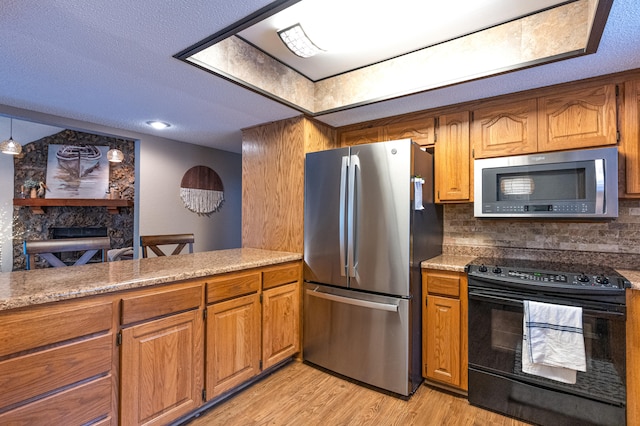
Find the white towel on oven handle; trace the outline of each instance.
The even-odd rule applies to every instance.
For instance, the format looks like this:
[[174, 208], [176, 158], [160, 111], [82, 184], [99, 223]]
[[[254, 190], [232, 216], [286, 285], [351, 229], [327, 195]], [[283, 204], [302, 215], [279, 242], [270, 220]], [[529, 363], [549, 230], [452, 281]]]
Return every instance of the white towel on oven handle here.
[[582, 309], [578, 307], [559, 305], [530, 301], [524, 301], [523, 336], [523, 352], [522, 356], [523, 372], [536, 375], [571, 384], [576, 383], [576, 371], [586, 371], [586, 359], [582, 320]]

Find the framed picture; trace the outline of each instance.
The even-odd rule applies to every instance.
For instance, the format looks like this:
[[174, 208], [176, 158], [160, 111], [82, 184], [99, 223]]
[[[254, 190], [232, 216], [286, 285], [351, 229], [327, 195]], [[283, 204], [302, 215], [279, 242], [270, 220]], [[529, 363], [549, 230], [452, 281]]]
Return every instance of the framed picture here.
[[45, 198], [76, 198], [99, 199], [107, 198], [107, 194], [109, 182], [109, 164], [107, 158], [108, 146], [86, 145], [67, 145], [49, 144], [48, 149], [48, 155], [46, 181], [47, 187]]

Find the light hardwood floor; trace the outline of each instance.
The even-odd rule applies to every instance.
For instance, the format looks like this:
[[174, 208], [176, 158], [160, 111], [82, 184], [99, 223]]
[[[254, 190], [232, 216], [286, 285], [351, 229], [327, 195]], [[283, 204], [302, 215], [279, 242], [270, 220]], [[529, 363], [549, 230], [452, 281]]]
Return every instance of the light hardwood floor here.
[[346, 381], [296, 361], [289, 364], [228, 400], [212, 408], [190, 422], [187, 426], [242, 425], [327, 425], [373, 425], [377, 426], [396, 425], [429, 425], [523, 426], [527, 424], [469, 405], [466, 398], [452, 395], [421, 385], [408, 402]]

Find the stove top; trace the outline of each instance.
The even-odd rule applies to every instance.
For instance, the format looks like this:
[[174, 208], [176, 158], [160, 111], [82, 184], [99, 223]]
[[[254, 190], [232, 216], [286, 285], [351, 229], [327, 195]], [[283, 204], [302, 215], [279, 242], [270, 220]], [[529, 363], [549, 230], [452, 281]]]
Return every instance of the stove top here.
[[595, 293], [613, 293], [624, 292], [625, 288], [630, 287], [630, 282], [611, 268], [604, 266], [582, 265], [514, 259], [494, 258], [477, 258], [466, 268], [470, 277], [474, 277], [523, 286], [571, 290], [572, 292]]

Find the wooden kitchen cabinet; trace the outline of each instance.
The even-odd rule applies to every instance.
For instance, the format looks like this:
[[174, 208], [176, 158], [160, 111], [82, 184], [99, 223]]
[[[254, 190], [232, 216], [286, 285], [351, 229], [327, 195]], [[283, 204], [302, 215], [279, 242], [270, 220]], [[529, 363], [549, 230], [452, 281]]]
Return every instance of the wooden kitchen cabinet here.
[[341, 146], [349, 146], [367, 143], [371, 143], [409, 138], [422, 147], [430, 147], [434, 146], [436, 138], [436, 120], [435, 115], [415, 114], [411, 116], [388, 120], [387, 122], [374, 125], [365, 125], [342, 131], [340, 134], [340, 140]]
[[292, 262], [268, 267], [226, 274], [207, 280], [206, 361], [206, 399], [210, 400], [246, 382], [263, 371], [300, 352], [300, 298], [301, 262]]
[[510, 101], [494, 101], [474, 109], [471, 136], [474, 158], [486, 158], [542, 152], [613, 145], [617, 144], [617, 123], [616, 88], [614, 84], [597, 85], [570, 89], [535, 98]]
[[621, 197], [640, 197], [640, 79], [625, 82], [624, 89], [625, 94], [624, 105], [624, 130], [620, 144], [619, 149], [621, 156], [621, 167], [624, 171], [621, 181], [625, 183], [620, 194]]
[[245, 382], [260, 373], [261, 347], [261, 313], [260, 296], [261, 274], [259, 270], [248, 273], [232, 273], [213, 278], [207, 282], [206, 356], [206, 398], [211, 399]]
[[85, 424], [99, 421], [103, 424], [116, 424], [116, 402], [113, 397], [116, 382], [112, 373], [115, 343], [114, 300], [108, 296], [77, 301], [65, 302], [0, 312], [0, 414], [0, 424], [24, 425], [41, 424]]
[[136, 292], [122, 298], [122, 329], [120, 386], [121, 392], [121, 425], [147, 425], [166, 424], [196, 409], [202, 403], [203, 375], [203, 344], [202, 283], [196, 280], [194, 282], [171, 285], [165, 288]]
[[439, 117], [438, 138], [435, 147], [435, 184], [436, 202], [457, 202], [472, 201], [472, 164], [470, 156], [469, 135], [469, 111], [447, 114]]
[[263, 273], [263, 297], [262, 328], [263, 332], [262, 349], [263, 369], [267, 369], [292, 356], [300, 351], [301, 298], [300, 294], [301, 288], [302, 266], [301, 261], [267, 268]]
[[422, 147], [430, 147], [434, 146], [436, 137], [435, 126], [436, 121], [434, 116], [430, 117], [421, 117], [400, 121], [395, 123], [391, 123], [385, 126], [385, 140], [396, 140], [409, 138]]
[[538, 98], [538, 151], [541, 152], [592, 147], [598, 146], [613, 145], [617, 144], [617, 123], [616, 90], [615, 84], [597, 85], [568, 90]]
[[467, 379], [468, 374], [467, 301], [467, 279], [465, 274], [460, 272], [434, 270], [430, 269], [422, 272], [424, 310], [423, 315], [423, 375], [430, 383], [440, 385], [451, 390], [466, 392], [468, 388]]
[[300, 351], [300, 284], [295, 282], [264, 291], [263, 296], [263, 342], [262, 346], [263, 368], [267, 369], [294, 355]]
[[537, 102], [535, 98], [512, 102], [502, 102], [480, 107], [472, 110], [471, 140], [473, 147], [474, 159], [534, 153], [538, 150]]
[[340, 142], [341, 146], [350, 146], [362, 144], [379, 142], [384, 140], [384, 128], [381, 126], [377, 126], [373, 127], [367, 127], [343, 132], [340, 136]]

